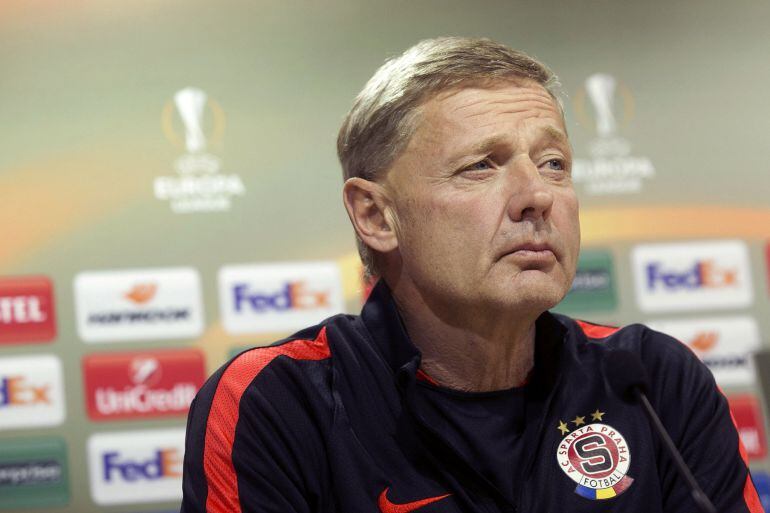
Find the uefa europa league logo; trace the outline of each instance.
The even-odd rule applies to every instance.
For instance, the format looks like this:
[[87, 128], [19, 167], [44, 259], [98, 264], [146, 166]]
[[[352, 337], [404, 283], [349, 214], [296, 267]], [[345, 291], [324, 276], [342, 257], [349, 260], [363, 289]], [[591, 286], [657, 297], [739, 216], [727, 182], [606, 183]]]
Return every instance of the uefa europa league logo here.
[[225, 120], [224, 112], [217, 102], [208, 96], [203, 90], [193, 87], [186, 87], [177, 91], [164, 105], [161, 117], [162, 129], [167, 139], [178, 148], [185, 151], [174, 160], [175, 176], [157, 176], [153, 183], [154, 195], [158, 200], [168, 201], [174, 213], [207, 212], [221, 212], [231, 209], [232, 197], [245, 195], [246, 189], [238, 173], [221, 173], [222, 163], [221, 158], [211, 152], [215, 148], [220, 149]]
[[573, 179], [575, 183], [584, 183], [589, 194], [623, 194], [639, 192], [642, 187], [642, 181], [655, 177], [655, 169], [649, 157], [632, 155], [630, 141], [622, 136], [623, 132], [634, 116], [634, 98], [629, 89], [622, 81], [607, 73], [594, 73], [587, 77], [582, 88], [577, 91], [574, 98], [575, 113], [582, 126], [595, 129], [595, 137], [587, 141], [587, 148], [590, 158], [576, 158], [573, 163]]
[[185, 144], [186, 148], [189, 153], [198, 153], [206, 149], [206, 140], [203, 130], [203, 120], [204, 108], [206, 104], [207, 96], [205, 92], [197, 88], [187, 87], [177, 92], [174, 96], [174, 101], [181, 119], [185, 128]]

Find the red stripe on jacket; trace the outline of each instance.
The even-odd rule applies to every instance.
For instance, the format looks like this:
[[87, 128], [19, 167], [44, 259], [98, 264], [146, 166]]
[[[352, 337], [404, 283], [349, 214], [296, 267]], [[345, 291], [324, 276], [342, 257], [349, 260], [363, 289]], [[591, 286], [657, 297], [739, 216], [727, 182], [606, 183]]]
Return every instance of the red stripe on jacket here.
[[[764, 513], [765, 511], [762, 505], [755, 487], [752, 481], [749, 473], [748, 473], [744, 484], [743, 495], [744, 501], [750, 513]], [[733, 414], [730, 410], [730, 414], [732, 422], [735, 427], [738, 438], [739, 450], [741, 457], [748, 470], [749, 466], [749, 461], [747, 452], [740, 438], [738, 427]], [[719, 391], [724, 397], [724, 393], [719, 387]]]
[[277, 346], [253, 349], [240, 355], [227, 367], [217, 386], [207, 421], [203, 459], [204, 471], [208, 488], [206, 507], [207, 513], [240, 513], [241, 509], [238, 493], [237, 479], [232, 458], [232, 453], [236, 426], [239, 418], [239, 403], [246, 389], [258, 374], [274, 359], [280, 356], [286, 356], [298, 360], [320, 360], [331, 357], [324, 326], [314, 340], [294, 340]]
[[587, 337], [592, 338], [605, 338], [617, 332], [620, 328], [616, 327], [605, 326], [593, 324], [584, 321], [576, 320], [577, 323]]

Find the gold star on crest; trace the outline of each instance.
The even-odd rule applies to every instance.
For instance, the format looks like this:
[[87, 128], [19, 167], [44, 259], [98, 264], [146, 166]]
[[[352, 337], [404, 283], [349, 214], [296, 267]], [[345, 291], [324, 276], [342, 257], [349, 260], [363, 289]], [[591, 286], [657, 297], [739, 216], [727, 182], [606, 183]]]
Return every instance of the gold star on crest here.
[[581, 425], [585, 424], [585, 416], [576, 416], [576, 418], [572, 421], [575, 425], [577, 427]]
[[570, 431], [567, 425], [567, 424], [562, 421], [560, 421], [558, 428], [561, 432], [562, 435], [565, 435]]
[[592, 420], [595, 421], [601, 421], [603, 420], [602, 416], [606, 414], [605, 412], [600, 412], [598, 408], [597, 408], [595, 412], [591, 413]]

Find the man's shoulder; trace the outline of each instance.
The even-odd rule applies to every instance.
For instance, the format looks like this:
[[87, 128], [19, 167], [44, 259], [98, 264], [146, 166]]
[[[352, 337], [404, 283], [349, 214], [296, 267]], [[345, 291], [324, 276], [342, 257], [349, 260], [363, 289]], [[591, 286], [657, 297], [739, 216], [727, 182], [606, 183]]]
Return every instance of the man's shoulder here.
[[691, 349], [681, 342], [667, 334], [657, 331], [642, 323], [634, 323], [620, 326], [599, 323], [585, 320], [572, 318], [562, 314], [551, 313], [554, 317], [561, 324], [576, 338], [579, 344], [589, 344], [594, 347], [600, 347], [607, 351], [623, 349], [639, 354], [644, 360], [653, 359], [671, 359], [685, 361], [697, 359]]
[[336, 315], [325, 320], [318, 324], [303, 329], [289, 336], [269, 344], [247, 348], [231, 358], [212, 374], [202, 389], [226, 389], [229, 393], [244, 392], [249, 386], [266, 386], [288, 380], [296, 381], [298, 377], [311, 380], [316, 375], [322, 379], [322, 375], [327, 373], [332, 355], [330, 340], [340, 329], [344, 329], [357, 317], [346, 315]]
[[675, 372], [702, 372], [705, 368], [693, 351], [683, 343], [669, 335], [655, 330], [644, 324], [636, 323], [620, 326], [609, 325], [573, 318], [559, 314], [552, 314], [557, 320], [569, 330], [578, 345], [586, 345], [595, 351], [604, 352], [616, 350], [625, 350], [638, 354], [646, 368], [651, 370], [653, 375], [659, 375], [668, 371]]

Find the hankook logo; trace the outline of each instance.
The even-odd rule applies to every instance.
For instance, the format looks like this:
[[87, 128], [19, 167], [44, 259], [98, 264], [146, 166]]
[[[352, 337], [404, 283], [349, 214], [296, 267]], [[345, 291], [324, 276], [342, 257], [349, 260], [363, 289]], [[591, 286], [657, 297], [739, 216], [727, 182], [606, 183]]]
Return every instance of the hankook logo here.
[[725, 316], [700, 318], [655, 321], [648, 323], [651, 328], [668, 334], [685, 344], [708, 366], [718, 383], [723, 387], [752, 385], [756, 379], [752, 353], [760, 349], [761, 344], [758, 325], [754, 319], [748, 316]]
[[75, 293], [78, 328], [81, 338], [88, 342], [112, 342], [116, 341], [161, 338], [188, 338], [198, 336], [203, 328], [203, 317], [200, 281], [197, 271], [189, 268], [170, 268], [83, 272], [75, 278]]

